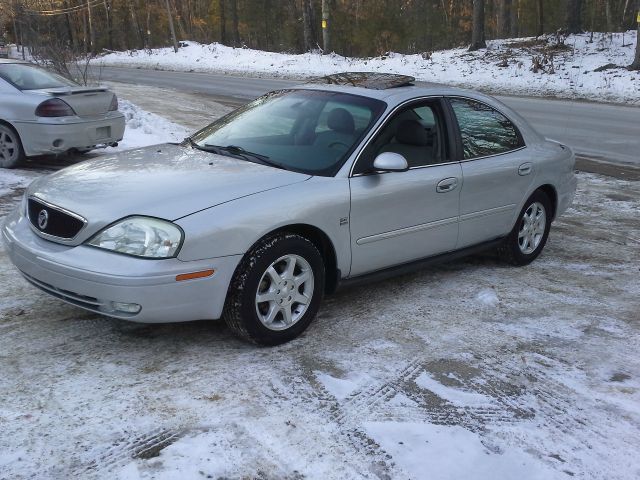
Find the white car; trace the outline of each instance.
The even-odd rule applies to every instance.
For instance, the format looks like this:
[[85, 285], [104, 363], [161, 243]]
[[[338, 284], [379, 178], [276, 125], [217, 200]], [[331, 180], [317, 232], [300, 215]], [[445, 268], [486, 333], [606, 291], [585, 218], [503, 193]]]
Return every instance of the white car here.
[[117, 96], [105, 87], [83, 87], [67, 79], [26, 62], [16, 60], [0, 59], [0, 167], [14, 168], [27, 157], [48, 154], [60, 154], [71, 150], [88, 151], [97, 147], [117, 144], [123, 137], [125, 126], [124, 115], [118, 111]]

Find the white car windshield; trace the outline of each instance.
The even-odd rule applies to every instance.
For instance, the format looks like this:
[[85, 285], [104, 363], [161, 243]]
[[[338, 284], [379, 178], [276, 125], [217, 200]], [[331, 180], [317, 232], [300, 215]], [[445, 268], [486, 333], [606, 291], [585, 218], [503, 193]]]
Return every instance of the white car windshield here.
[[190, 139], [198, 148], [209, 149], [215, 153], [227, 154], [296, 171], [317, 175], [333, 176], [387, 106], [379, 100], [344, 93], [312, 90], [286, 90], [268, 94], [231, 113], [198, 132]]
[[32, 90], [52, 88], [77, 87], [76, 83], [61, 76], [30, 65], [15, 63], [17, 64], [0, 64], [0, 78], [6, 81], [20, 90]]

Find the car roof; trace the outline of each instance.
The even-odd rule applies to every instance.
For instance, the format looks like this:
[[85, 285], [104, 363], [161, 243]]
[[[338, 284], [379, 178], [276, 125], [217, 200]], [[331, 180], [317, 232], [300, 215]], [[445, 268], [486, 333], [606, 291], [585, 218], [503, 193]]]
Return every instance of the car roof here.
[[30, 62], [25, 61], [17, 59], [0, 59], [0, 64], [30, 64]]
[[400, 102], [410, 98], [428, 96], [440, 96], [445, 95], [454, 96], [458, 95], [465, 96], [475, 96], [476, 92], [443, 84], [428, 82], [418, 82], [385, 88], [370, 88], [362, 86], [355, 86], [343, 84], [334, 84], [320, 83], [313, 80], [311, 82], [298, 85], [293, 88], [300, 89], [332, 91], [357, 95], [382, 100], [389, 103]]

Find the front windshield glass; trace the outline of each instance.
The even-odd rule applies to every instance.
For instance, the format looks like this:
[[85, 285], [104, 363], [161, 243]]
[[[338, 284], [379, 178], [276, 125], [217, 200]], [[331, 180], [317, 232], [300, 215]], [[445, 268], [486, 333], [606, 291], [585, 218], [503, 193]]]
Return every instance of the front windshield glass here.
[[192, 139], [199, 148], [216, 147], [232, 147], [231, 154], [245, 151], [265, 157], [264, 163], [269, 163], [288, 169], [314, 175], [330, 176], [335, 174], [353, 149], [386, 107], [383, 101], [343, 93], [309, 90], [287, 90], [267, 94], [222, 118], [195, 134]]
[[20, 64], [2, 64], [0, 67], [0, 77], [20, 90], [32, 90], [52, 88], [74, 87], [79, 85], [61, 76], [30, 65]]

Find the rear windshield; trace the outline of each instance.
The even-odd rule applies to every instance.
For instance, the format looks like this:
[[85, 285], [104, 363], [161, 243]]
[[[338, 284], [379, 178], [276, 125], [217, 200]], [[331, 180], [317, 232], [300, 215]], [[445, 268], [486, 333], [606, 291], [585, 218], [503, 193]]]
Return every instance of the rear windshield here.
[[63, 77], [31, 65], [19, 64], [0, 64], [0, 77], [12, 85], [21, 90], [32, 90], [78, 86], [73, 82]]

